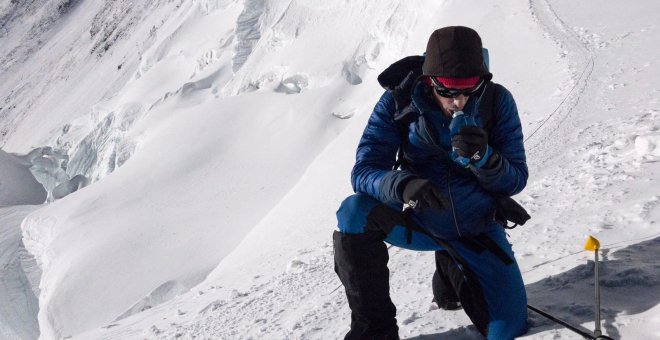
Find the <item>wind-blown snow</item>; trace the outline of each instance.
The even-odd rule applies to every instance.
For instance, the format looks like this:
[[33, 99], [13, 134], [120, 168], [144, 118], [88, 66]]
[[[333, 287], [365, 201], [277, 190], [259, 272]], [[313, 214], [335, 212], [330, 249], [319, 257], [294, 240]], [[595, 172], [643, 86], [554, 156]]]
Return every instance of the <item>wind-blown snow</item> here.
[[[17, 308], [19, 319], [0, 309], [0, 336], [45, 339], [201, 338], [340, 339], [349, 327], [350, 313], [332, 265], [331, 233], [335, 228], [334, 212], [342, 199], [351, 193], [349, 181], [355, 147], [372, 108], [382, 92], [375, 79], [378, 73], [398, 58], [423, 52], [429, 34], [438, 27], [459, 24], [476, 28], [488, 48], [494, 80], [508, 87], [516, 98], [524, 129], [531, 175], [527, 189], [516, 197], [534, 216], [528, 224], [509, 233], [527, 285], [529, 302], [588, 329], [593, 329], [591, 254], [580, 252], [587, 235], [599, 237], [606, 253], [601, 267], [604, 331], [617, 339], [658, 338], [660, 270], [657, 266], [660, 207], [657, 185], [660, 155], [660, 93], [658, 3], [648, 0], [631, 3], [555, 0], [510, 1], [367, 1], [331, 2], [318, 0], [82, 1], [35, 1], [0, 4], [0, 147], [0, 205], [13, 205], [0, 211], [11, 222], [0, 238], [2, 263], [11, 263], [10, 287], [0, 297], [23, 296], [29, 308]], [[448, 312], [430, 308], [433, 254], [391, 248], [391, 287], [403, 338], [480, 338], [462, 311]], [[573, 334], [531, 313], [529, 339], [571, 338]], [[47, 193], [53, 202], [34, 211], [17, 205], [44, 203]], [[16, 233], [22, 221], [22, 240]], [[29, 155], [20, 158], [6, 152]]]

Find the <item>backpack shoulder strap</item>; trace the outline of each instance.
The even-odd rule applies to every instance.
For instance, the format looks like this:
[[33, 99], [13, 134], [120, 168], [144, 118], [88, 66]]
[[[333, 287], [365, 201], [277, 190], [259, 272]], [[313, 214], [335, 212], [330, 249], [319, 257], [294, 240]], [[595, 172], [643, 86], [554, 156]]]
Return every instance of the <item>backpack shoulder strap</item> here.
[[394, 117], [394, 121], [397, 128], [399, 132], [401, 143], [397, 152], [396, 161], [393, 167], [393, 171], [399, 168], [405, 163], [405, 150], [409, 142], [409, 127], [411, 123], [419, 119], [420, 113], [415, 109], [411, 107], [413, 105], [409, 104], [403, 110], [396, 113]]
[[424, 61], [424, 56], [408, 56], [394, 63], [382, 72], [378, 77], [379, 84], [394, 96], [396, 107], [396, 112], [399, 113], [411, 103], [412, 97], [411, 92], [416, 81], [422, 73], [422, 65]]
[[490, 134], [493, 127], [496, 126], [497, 120], [497, 99], [501, 90], [502, 86], [491, 81], [488, 81], [484, 89], [480, 99], [479, 108], [480, 113], [483, 125], [485, 130]]
[[408, 56], [394, 63], [382, 72], [378, 77], [379, 84], [393, 95], [396, 109], [393, 118], [399, 132], [401, 142], [393, 169], [397, 169], [405, 162], [404, 155], [404, 150], [408, 142], [409, 124], [419, 119], [419, 112], [412, 107], [412, 89], [422, 73], [422, 66], [425, 56]]

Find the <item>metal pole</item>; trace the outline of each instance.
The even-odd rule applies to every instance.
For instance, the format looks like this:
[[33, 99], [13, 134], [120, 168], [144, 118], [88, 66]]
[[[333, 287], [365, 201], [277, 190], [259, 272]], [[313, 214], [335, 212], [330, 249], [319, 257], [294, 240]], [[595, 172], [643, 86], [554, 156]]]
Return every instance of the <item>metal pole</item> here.
[[599, 278], [599, 257], [598, 253], [599, 249], [596, 249], [594, 253], [595, 255], [595, 293], [596, 307], [595, 314], [596, 318], [595, 319], [596, 324], [595, 325], [594, 336], [599, 338], [602, 334], [601, 330], [600, 317], [600, 301]]

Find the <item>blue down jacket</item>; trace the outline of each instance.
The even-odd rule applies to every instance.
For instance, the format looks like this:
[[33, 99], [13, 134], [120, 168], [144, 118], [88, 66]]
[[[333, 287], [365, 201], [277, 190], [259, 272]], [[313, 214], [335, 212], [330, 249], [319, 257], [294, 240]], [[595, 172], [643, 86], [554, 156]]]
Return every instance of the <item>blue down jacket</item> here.
[[[413, 89], [412, 104], [420, 113], [419, 120], [410, 123], [405, 167], [400, 170], [392, 170], [401, 141], [401, 137], [393, 118], [395, 111], [395, 100], [390, 92], [383, 94], [373, 111], [357, 148], [356, 162], [352, 171], [352, 184], [355, 192], [365, 194], [395, 208], [401, 208], [403, 203], [402, 194], [404, 183], [411, 178], [424, 178], [430, 180], [443, 191], [452, 204], [451, 208], [440, 213], [429, 209], [412, 212], [412, 219], [439, 238], [450, 239], [478, 234], [497, 225], [494, 221], [495, 203], [491, 193], [513, 195], [522, 191], [526, 184], [528, 176], [521, 124], [514, 99], [509, 91], [502, 87], [495, 99], [497, 112], [493, 112], [494, 122], [489, 132], [489, 145], [501, 155], [501, 162], [492, 169], [462, 168], [450, 160], [446, 152], [451, 149], [450, 133], [448, 128], [451, 118], [445, 117], [421, 81]], [[474, 117], [478, 125], [484, 126], [478, 110], [479, 98], [475, 95], [470, 97], [463, 111]], [[492, 82], [486, 86], [495, 86]]]

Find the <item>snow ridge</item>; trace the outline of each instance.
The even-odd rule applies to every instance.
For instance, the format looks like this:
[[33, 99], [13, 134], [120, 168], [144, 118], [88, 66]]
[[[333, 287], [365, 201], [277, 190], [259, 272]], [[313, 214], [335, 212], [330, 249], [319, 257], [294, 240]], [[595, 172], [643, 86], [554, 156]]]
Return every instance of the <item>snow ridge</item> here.
[[5, 339], [36, 339], [39, 335], [39, 329], [37, 320], [38, 304], [38, 279], [39, 273], [31, 257], [26, 251], [21, 240], [20, 221], [30, 212], [38, 208], [36, 206], [17, 206], [19, 207], [0, 208], [0, 289], [0, 328], [0, 338]]

